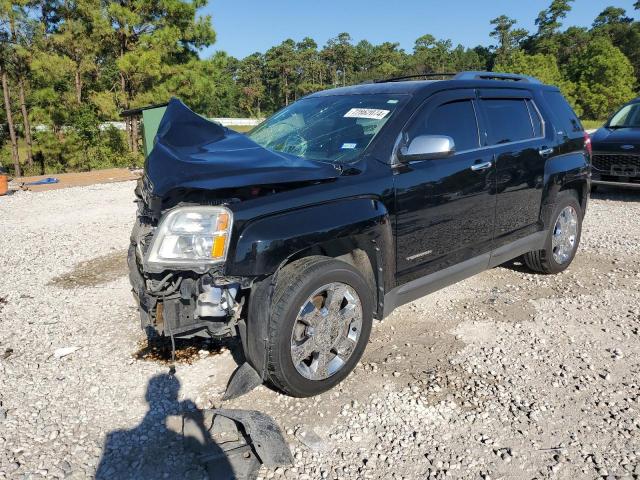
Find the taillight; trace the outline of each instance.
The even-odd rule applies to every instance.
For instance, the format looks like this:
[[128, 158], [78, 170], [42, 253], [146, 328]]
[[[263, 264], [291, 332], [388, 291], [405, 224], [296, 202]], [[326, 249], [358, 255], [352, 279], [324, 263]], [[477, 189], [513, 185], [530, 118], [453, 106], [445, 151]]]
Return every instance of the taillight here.
[[589, 133], [585, 131], [584, 133], [584, 137], [585, 149], [590, 156], [592, 155], [592, 146], [591, 139]]

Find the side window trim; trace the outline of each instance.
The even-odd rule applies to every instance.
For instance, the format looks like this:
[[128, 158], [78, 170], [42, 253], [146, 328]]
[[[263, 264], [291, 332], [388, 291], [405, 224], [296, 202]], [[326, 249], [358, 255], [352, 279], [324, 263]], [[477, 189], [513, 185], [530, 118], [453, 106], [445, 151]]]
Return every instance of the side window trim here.
[[482, 133], [480, 125], [479, 110], [478, 112], [477, 98], [473, 98], [471, 101], [473, 109], [476, 122], [476, 126], [478, 143], [477, 147], [473, 149], [468, 149], [459, 153], [462, 153], [480, 150], [484, 147], [482, 140]]
[[[546, 138], [546, 123], [534, 99], [529, 97], [525, 102], [529, 111], [530, 116], [532, 123], [533, 130], [535, 133], [535, 127], [533, 124], [533, 115], [537, 115], [540, 121], [541, 125], [541, 137], [535, 137], [531, 139]], [[533, 111], [531, 110], [533, 107]]]

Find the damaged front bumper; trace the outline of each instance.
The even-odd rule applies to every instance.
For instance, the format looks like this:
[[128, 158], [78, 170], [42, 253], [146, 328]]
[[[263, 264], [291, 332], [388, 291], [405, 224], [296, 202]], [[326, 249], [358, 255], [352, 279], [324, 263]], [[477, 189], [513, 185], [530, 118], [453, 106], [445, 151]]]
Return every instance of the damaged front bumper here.
[[202, 274], [185, 271], [164, 272], [157, 274], [144, 271], [142, 260], [154, 228], [143, 222], [139, 216], [133, 230], [127, 260], [132, 291], [139, 307], [141, 326], [149, 336], [186, 336], [201, 335], [222, 338], [236, 335], [236, 324], [242, 309], [243, 301], [240, 294], [240, 283], [234, 279], [229, 279], [213, 271]]

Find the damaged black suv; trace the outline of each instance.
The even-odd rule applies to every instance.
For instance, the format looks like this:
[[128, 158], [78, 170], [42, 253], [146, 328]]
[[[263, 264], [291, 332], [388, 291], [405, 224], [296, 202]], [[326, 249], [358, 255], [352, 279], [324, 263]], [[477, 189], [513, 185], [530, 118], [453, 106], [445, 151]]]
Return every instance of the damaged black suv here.
[[157, 336], [209, 335], [216, 338], [240, 335], [248, 367], [257, 377], [294, 396], [310, 396], [328, 390], [346, 377], [360, 359], [369, 337], [373, 318], [381, 319], [397, 307], [467, 277], [519, 257], [535, 272], [558, 273], [569, 266], [578, 246], [589, 191], [590, 159], [587, 135], [558, 89], [525, 76], [466, 71], [446, 80], [386, 81], [318, 92], [289, 105], [244, 136], [194, 114], [178, 100], [171, 100], [159, 125], [153, 149], [145, 162], [145, 173], [136, 190], [139, 208], [129, 253], [130, 280], [139, 303], [143, 329]]

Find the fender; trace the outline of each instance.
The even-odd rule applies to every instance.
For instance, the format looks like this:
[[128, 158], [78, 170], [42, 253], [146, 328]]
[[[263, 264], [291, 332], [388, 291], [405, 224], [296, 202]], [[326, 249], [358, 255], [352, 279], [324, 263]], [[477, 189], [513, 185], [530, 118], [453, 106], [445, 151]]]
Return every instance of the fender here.
[[[226, 267], [226, 274], [238, 277], [258, 277], [272, 274], [285, 262], [299, 253], [312, 248], [320, 248], [321, 254], [335, 257], [359, 248], [368, 253], [374, 272], [381, 266], [375, 256], [381, 256], [385, 273], [393, 278], [395, 259], [390, 218], [386, 207], [378, 198], [360, 198], [344, 199], [262, 217], [246, 224], [240, 234]], [[385, 279], [384, 284], [389, 285]]]
[[584, 214], [586, 210], [588, 196], [590, 189], [590, 163], [588, 155], [583, 151], [573, 151], [575, 152], [555, 156], [549, 159], [545, 164], [543, 198], [541, 216], [541, 221], [545, 227], [549, 227], [549, 219], [557, 198], [559, 192], [570, 188], [577, 189], [580, 203]]
[[262, 306], [269, 305], [280, 268], [292, 259], [305, 253], [326, 255], [336, 257], [359, 249], [365, 252], [369, 258], [374, 276], [373, 294], [377, 304], [375, 316], [382, 319], [384, 292], [393, 286], [395, 267], [395, 258], [391, 224], [387, 209], [380, 200], [371, 198], [357, 198], [336, 201], [260, 218], [247, 224], [240, 235], [232, 260], [228, 264], [227, 273], [236, 277], [256, 277], [249, 300], [249, 316], [239, 324], [244, 351], [248, 361], [264, 380], [267, 376], [266, 349], [271, 309]]

